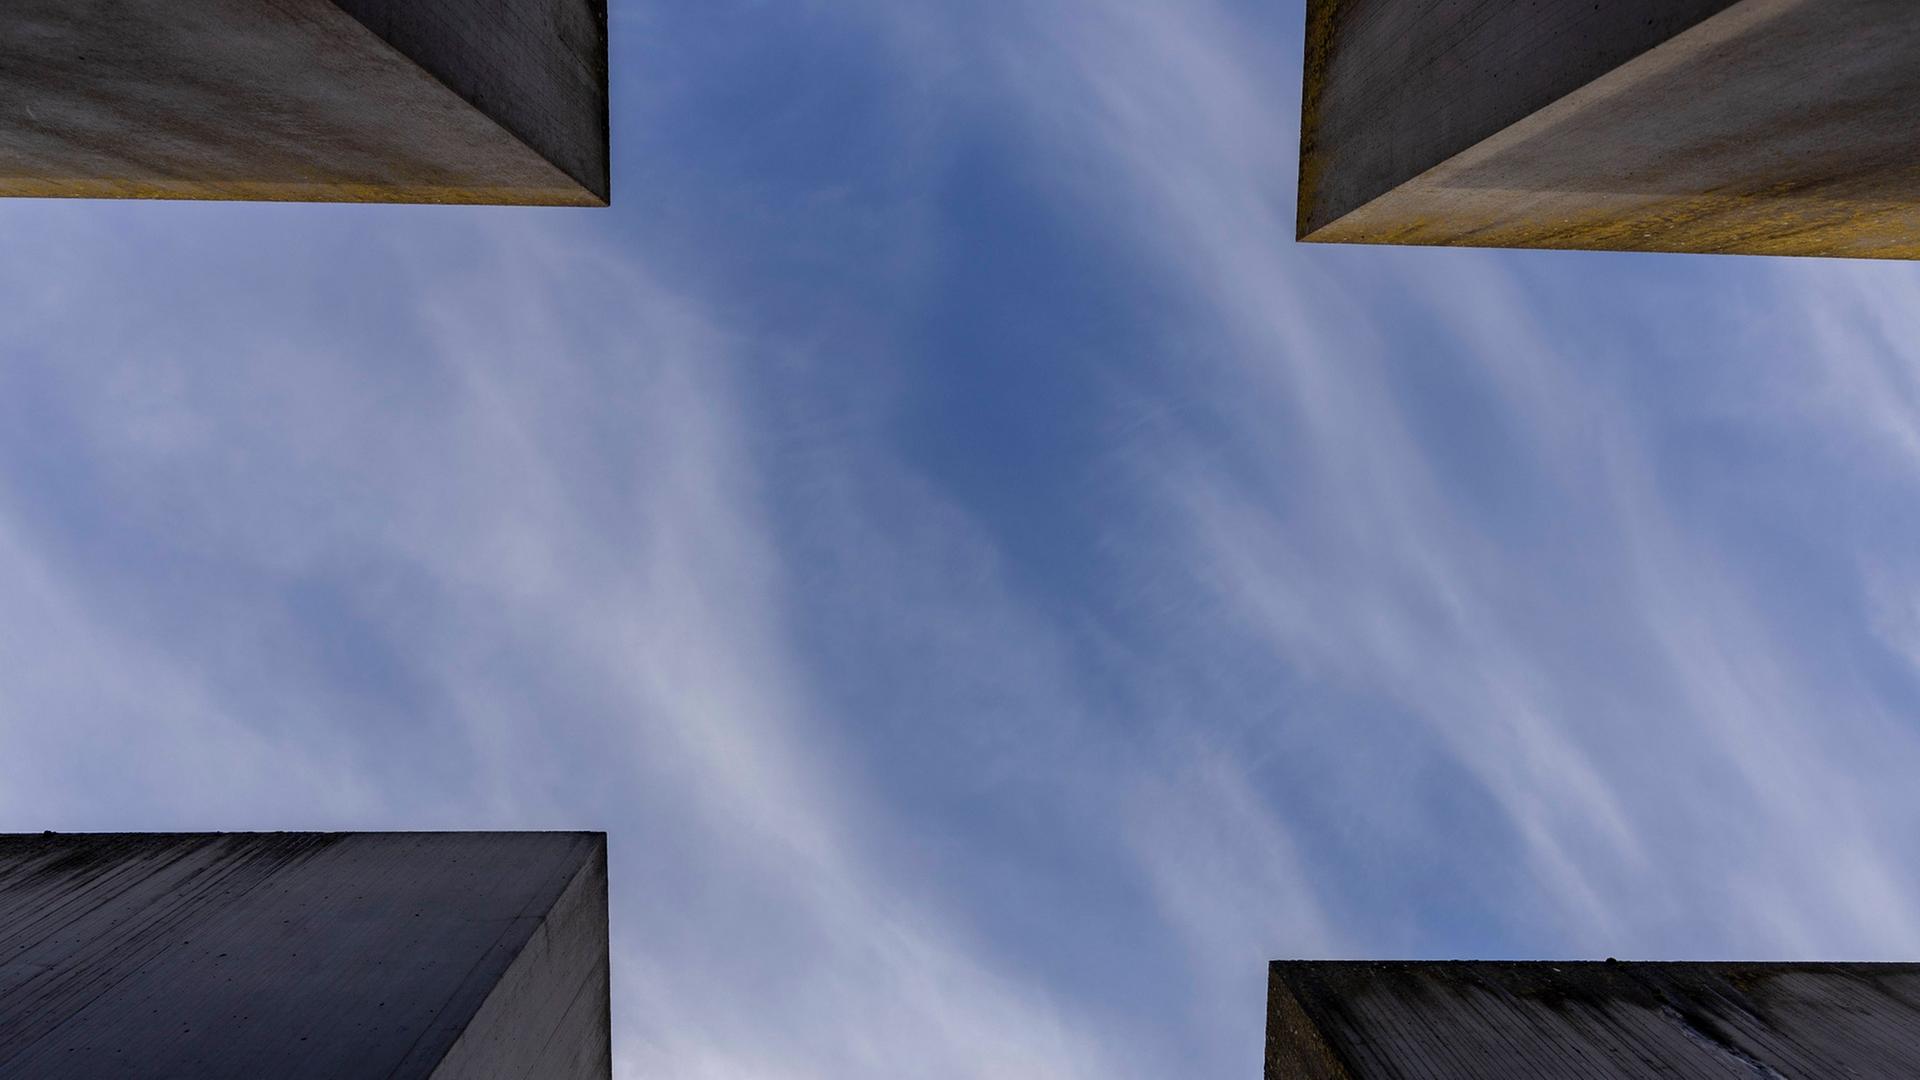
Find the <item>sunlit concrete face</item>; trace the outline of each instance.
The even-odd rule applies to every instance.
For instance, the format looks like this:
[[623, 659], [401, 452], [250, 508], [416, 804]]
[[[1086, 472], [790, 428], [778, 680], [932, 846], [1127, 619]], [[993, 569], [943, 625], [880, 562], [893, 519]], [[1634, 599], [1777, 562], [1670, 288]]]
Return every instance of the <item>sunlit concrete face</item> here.
[[605, 0], [58, 0], [7, 0], [0, 4], [0, 196], [95, 197], [605, 205], [609, 197]]
[[44, 835], [0, 836], [0, 1076], [61, 1080], [193, 1078], [215, 1080], [383, 1077], [389, 1080], [443, 1080], [503, 1076], [606, 1080], [611, 1071], [605, 837], [598, 833], [361, 833], [357, 834]]
[[1920, 76], [1920, 5], [1906, 0], [1618, 0], [1604, 4], [1517, 4], [1491, 0], [1309, 0], [1298, 236], [1307, 241], [1920, 259], [1920, 141], [1913, 138]]

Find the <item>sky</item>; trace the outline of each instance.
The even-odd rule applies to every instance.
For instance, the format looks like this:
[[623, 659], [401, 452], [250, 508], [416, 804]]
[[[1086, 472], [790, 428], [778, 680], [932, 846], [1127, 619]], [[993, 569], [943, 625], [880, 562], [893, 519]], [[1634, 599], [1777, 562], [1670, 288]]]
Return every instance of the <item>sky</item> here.
[[1920, 272], [1910, 265], [1746, 258], [1296, 246], [1293, 239], [1300, 1], [614, 0], [614, 207], [609, 210], [0, 201], [0, 829], [13, 830], [592, 828], [610, 833], [616, 1072], [622, 1077], [1246, 1077], [1261, 1067], [1266, 961], [1277, 958], [1913, 959], [1920, 934]]

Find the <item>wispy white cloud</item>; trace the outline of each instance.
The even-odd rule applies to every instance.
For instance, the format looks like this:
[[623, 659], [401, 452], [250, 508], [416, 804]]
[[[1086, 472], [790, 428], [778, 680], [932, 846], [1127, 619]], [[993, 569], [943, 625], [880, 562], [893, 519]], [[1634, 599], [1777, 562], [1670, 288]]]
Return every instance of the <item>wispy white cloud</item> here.
[[1920, 319], [1914, 304], [1920, 293], [1920, 275], [1905, 265], [1854, 266], [1822, 261], [1809, 266], [1795, 265], [1778, 271], [1775, 287], [1785, 302], [1784, 310], [1772, 312], [1765, 324], [1784, 335], [1790, 375], [1809, 392], [1800, 400], [1821, 408], [1819, 419], [1834, 427], [1874, 441], [1910, 466], [1920, 461]]
[[[1269, 644], [1283, 671], [1346, 697], [1318, 722], [1356, 725], [1350, 752], [1368, 758], [1368, 700], [1414, 715], [1424, 736], [1498, 805], [1531, 870], [1532, 885], [1499, 913], [1537, 950], [1895, 955], [1920, 939], [1909, 901], [1918, 883], [1903, 852], [1915, 801], [1901, 792], [1920, 746], [1901, 702], [1796, 647], [1803, 634], [1762, 573], [1721, 557], [1721, 536], [1668, 488], [1670, 424], [1709, 420], [1744, 425], [1743, 437], [1783, 443], [1866, 424], [1888, 448], [1913, 454], [1912, 279], [1892, 268], [1694, 264], [1703, 293], [1722, 278], [1744, 282], [1748, 316], [1813, 334], [1805, 371], [1822, 395], [1785, 382], [1741, 391], [1731, 419], [1722, 399], [1650, 409], [1619, 381], [1608, 328], [1577, 341], [1545, 328], [1542, 295], [1517, 276], [1527, 261], [1474, 253], [1304, 252], [1289, 243], [1292, 69], [1270, 67], [1272, 38], [1247, 32], [1247, 13], [1229, 5], [1125, 8], [1067, 2], [1030, 6], [1035, 32], [1005, 39], [1011, 93], [1057, 156], [1062, 194], [1127, 224], [1148, 262], [1234, 342], [1218, 364], [1181, 359], [1207, 429], [1173, 419], [1174, 436], [1141, 453], [1145, 474], [1182, 524], [1195, 581]], [[1437, 466], [1447, 431], [1489, 423], [1507, 479], [1533, 519], [1503, 522]], [[1440, 365], [1480, 412], [1455, 419], [1407, 395], [1408, 370]], [[1669, 342], [1671, 364], [1716, 364], [1720, 381], [1739, 380], [1744, 362], [1706, 339]], [[1405, 835], [1367, 838], [1409, 852], [1447, 843], [1444, 822], [1419, 822]], [[1312, 719], [1292, 718], [1273, 727], [1275, 755]]]
[[[824, 728], [785, 614], [789, 584], [745, 442], [730, 343], [693, 302], [656, 285], [637, 262], [576, 238], [508, 225], [453, 242], [404, 230], [369, 260], [378, 283], [338, 298], [351, 307], [391, 290], [409, 298], [372, 337], [412, 345], [353, 358], [336, 341], [330, 312], [302, 312], [295, 298], [333, 272], [320, 260], [277, 268], [258, 310], [208, 328], [219, 299], [158, 313], [130, 286], [81, 262], [44, 282], [35, 315], [7, 329], [8, 384], [42, 393], [89, 487], [61, 494], [97, 511], [126, 502], [125, 531], [215, 562], [249, 591], [233, 611], [259, 629], [306, 579], [366, 600], [367, 630], [392, 642], [418, 712], [386, 706], [370, 724], [337, 673], [314, 677], [299, 660], [216, 624], [222, 603], [154, 587], [169, 561], [121, 567], [121, 583], [96, 583], [59, 549], [71, 538], [27, 460], [12, 459], [4, 489], [19, 497], [0, 518], [6, 553], [5, 798], [16, 826], [604, 826], [613, 830], [624, 1075], [1094, 1075], [1107, 1059], [1072, 1007], [1027, 984], [868, 850], [878, 808], [855, 776], [816, 748]], [[75, 211], [40, 229], [46, 246], [113, 248]], [[141, 345], [138, 328], [164, 318], [196, 322], [208, 332]], [[98, 328], [83, 322], [101, 292], [127, 306]], [[214, 281], [239, 275], [223, 254], [197, 271]], [[368, 777], [363, 764], [384, 754], [412, 759]], [[160, 232], [148, 239], [178, 255], [191, 236]], [[284, 723], [249, 715], [266, 702], [294, 711]], [[132, 628], [158, 621], [181, 635], [153, 641]], [[337, 644], [294, 636], [300, 651]]]

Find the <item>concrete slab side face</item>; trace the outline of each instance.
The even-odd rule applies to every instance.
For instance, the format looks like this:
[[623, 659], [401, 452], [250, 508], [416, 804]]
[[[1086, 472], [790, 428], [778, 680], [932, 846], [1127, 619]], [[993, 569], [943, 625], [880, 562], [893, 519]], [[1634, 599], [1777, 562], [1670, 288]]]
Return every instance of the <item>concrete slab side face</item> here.
[[[1485, 135], [1346, 209], [1303, 222], [1303, 238], [1310, 241], [1897, 258], [1920, 258], [1920, 143], [1912, 138], [1920, 112], [1920, 6], [1904, 0], [1739, 0]], [[1486, 68], [1472, 67], [1462, 78], [1494, 82]], [[1321, 172], [1341, 167], [1338, 156], [1317, 159]], [[1365, 127], [1364, 119], [1345, 115], [1344, 123]]]
[[501, 1076], [545, 1078], [549, 1080], [597, 1080], [611, 1073], [609, 956], [606, 864], [604, 847], [583, 866], [434, 1071], [431, 1080], [486, 1080]]
[[522, 993], [506, 1009], [492, 1004], [500, 987], [514, 971], [537, 968], [543, 988], [572, 980], [589, 987], [603, 982], [605, 933], [603, 834], [299, 834], [152, 836], [0, 836], [0, 1075], [62, 1080], [102, 1077], [292, 1078], [371, 1076], [418, 1080], [431, 1077], [484, 1012], [506, 1043], [566, 1047], [584, 1067], [550, 1076], [605, 1078], [604, 1029], [570, 1020], [573, 998], [559, 1004]]
[[604, 101], [568, 100], [586, 116], [572, 122], [601, 130], [599, 168], [583, 143], [559, 164], [329, 0], [7, 0], [0, 4], [0, 196], [164, 198], [604, 205]]
[[[1334, 1077], [1349, 1080], [1412, 1076], [1525, 1076], [1548, 1080], [1607, 1077], [1623, 1080], [1670, 1080], [1675, 1077], [1833, 1076], [1920, 1076], [1920, 964], [1282, 962], [1272, 965], [1267, 1077]], [[1296, 1060], [1309, 1063], [1307, 1071], [1293, 1071]]]
[[1726, 8], [1736, 0], [1609, 0], [1605, 3], [1516, 3], [1511, 0], [1309, 0], [1304, 77], [1299, 233], [1303, 237]]
[[605, 202], [610, 198], [606, 0], [333, 0], [341, 8]]
[[1353, 1080], [1352, 1076], [1321, 1032], [1319, 1025], [1296, 998], [1281, 963], [1270, 967], [1265, 1064], [1265, 1077], [1292, 1080]]

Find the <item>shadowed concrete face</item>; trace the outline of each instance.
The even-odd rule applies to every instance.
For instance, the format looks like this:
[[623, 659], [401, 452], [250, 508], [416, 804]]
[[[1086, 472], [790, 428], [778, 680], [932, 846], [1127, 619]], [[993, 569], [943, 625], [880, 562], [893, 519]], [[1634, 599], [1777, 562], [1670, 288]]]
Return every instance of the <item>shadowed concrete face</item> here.
[[598, 833], [345, 834], [0, 836], [0, 1075], [45, 1078], [427, 1078], [530, 1076], [585, 1080], [610, 1076], [605, 838]]
[[1906, 0], [1635, 0], [1603, 5], [1521, 5], [1482, 0], [1311, 0], [1303, 133], [1299, 234], [1307, 241], [1920, 258], [1920, 143], [1912, 138], [1920, 107], [1920, 8]]
[[605, 0], [8, 0], [0, 5], [0, 195], [606, 205], [608, 192]]
[[1617, 963], [1611, 962], [1275, 962], [1270, 970], [1266, 1076], [1271, 1080], [1340, 1080], [1444, 1076], [1665, 1080], [1676, 1078], [1883, 1077], [1920, 1075], [1920, 964]]

